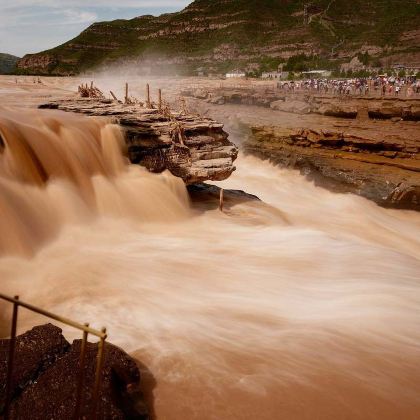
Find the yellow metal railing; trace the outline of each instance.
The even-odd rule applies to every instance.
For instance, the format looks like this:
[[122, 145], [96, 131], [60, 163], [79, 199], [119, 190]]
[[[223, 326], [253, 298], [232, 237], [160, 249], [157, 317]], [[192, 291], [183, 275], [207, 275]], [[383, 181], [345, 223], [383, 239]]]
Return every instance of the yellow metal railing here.
[[97, 418], [97, 410], [99, 398], [104, 354], [105, 341], [107, 337], [106, 329], [104, 328], [100, 331], [89, 327], [89, 324], [80, 324], [69, 319], [44, 310], [33, 305], [21, 301], [18, 296], [10, 297], [0, 293], [0, 299], [7, 301], [13, 304], [13, 309], [11, 327], [6, 386], [5, 392], [4, 417], [5, 420], [10, 420], [10, 407], [12, 396], [12, 382], [13, 368], [15, 353], [18, 312], [19, 307], [21, 307], [77, 329], [83, 331], [80, 356], [80, 365], [79, 374], [76, 392], [76, 401], [74, 415], [74, 419], [78, 420], [80, 416], [83, 394], [82, 392], [85, 378], [85, 364], [86, 348], [88, 336], [90, 334], [99, 338], [98, 348], [96, 362], [95, 379], [93, 389], [92, 405], [90, 411], [90, 418], [94, 420]]

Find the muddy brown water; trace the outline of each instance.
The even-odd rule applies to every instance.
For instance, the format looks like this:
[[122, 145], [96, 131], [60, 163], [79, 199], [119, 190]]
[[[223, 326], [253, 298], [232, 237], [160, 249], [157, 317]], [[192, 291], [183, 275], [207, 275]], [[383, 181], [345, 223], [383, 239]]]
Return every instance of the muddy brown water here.
[[[152, 391], [157, 419], [416, 419], [420, 410], [420, 214], [412, 212], [386, 210], [354, 195], [334, 194], [316, 187], [295, 172], [279, 169], [254, 158], [239, 156], [237, 173], [219, 186], [247, 190], [279, 211], [268, 212], [265, 207], [245, 202], [221, 213], [216, 210], [196, 210], [189, 202], [184, 184], [168, 174], [152, 175], [138, 167], [128, 166], [122, 153], [121, 132], [107, 122], [45, 111], [0, 109], [0, 128], [5, 145], [0, 155], [0, 272], [3, 293], [20, 294], [25, 300], [80, 321], [108, 327], [110, 339], [145, 364], [157, 381]], [[23, 331], [44, 319], [22, 311], [18, 330]], [[8, 309], [1, 303], [2, 319], [8, 319]], [[73, 331], [64, 329], [68, 339], [77, 337]]]

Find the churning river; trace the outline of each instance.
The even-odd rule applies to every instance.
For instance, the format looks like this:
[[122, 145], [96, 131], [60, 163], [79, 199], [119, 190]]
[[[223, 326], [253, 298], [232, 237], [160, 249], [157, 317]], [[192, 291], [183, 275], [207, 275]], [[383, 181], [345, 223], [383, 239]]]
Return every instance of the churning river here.
[[[151, 175], [141, 168], [128, 165], [123, 156], [123, 140], [118, 128], [100, 121], [47, 111], [0, 109], [0, 274], [2, 291], [74, 319], [108, 328], [110, 341], [122, 347], [150, 369], [145, 378], [157, 418], [170, 420], [279, 419], [418, 419], [420, 410], [420, 213], [382, 209], [367, 200], [351, 195], [334, 194], [315, 186], [295, 172], [281, 169], [254, 158], [239, 156], [236, 174], [219, 186], [244, 190], [260, 197], [267, 205], [253, 201], [241, 203], [222, 213], [215, 209], [199, 210], [191, 205], [184, 184], [169, 174]], [[45, 320], [22, 310], [19, 328], [20, 333]], [[1, 306], [3, 336], [9, 315], [9, 306]], [[68, 339], [78, 338], [72, 330], [63, 328]]]

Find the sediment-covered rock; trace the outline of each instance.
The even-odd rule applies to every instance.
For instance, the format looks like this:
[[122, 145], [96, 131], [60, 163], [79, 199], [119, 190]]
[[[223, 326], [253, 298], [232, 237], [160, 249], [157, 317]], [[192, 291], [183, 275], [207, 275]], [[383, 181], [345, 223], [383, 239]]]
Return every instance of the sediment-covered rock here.
[[285, 95], [276, 89], [269, 88], [265, 89], [239, 88], [219, 88], [215, 89], [184, 89], [180, 92], [182, 96], [205, 100], [210, 103], [220, 105], [228, 104], [249, 105], [259, 106], [269, 108], [272, 103], [285, 100]]
[[126, 105], [110, 100], [76, 99], [69, 99], [42, 104], [39, 108], [49, 108], [101, 117], [109, 117], [115, 123], [120, 125], [124, 131], [130, 160], [133, 164], [140, 164], [152, 172], [161, 172], [167, 169], [174, 175], [180, 177], [188, 184], [198, 183], [209, 180], [218, 181], [228, 178], [235, 169], [234, 162], [237, 157], [238, 150], [234, 144], [230, 142], [222, 124], [208, 118], [180, 113], [165, 114], [155, 109], [148, 109], [142, 108], [138, 105]]
[[286, 101], [280, 100], [274, 102], [270, 104], [270, 108], [276, 110], [286, 112], [301, 114], [307, 114], [311, 112], [310, 104], [302, 100], [294, 100]]
[[341, 103], [337, 101], [333, 101], [324, 104], [312, 110], [314, 113], [318, 113], [322, 115], [335, 117], [338, 118], [348, 118], [352, 119], [357, 117], [359, 110], [355, 104], [351, 104]]
[[253, 126], [251, 135], [244, 145], [246, 152], [271, 160], [282, 166], [296, 168], [318, 184], [338, 192], [351, 192], [372, 200], [385, 207], [389, 207], [420, 210], [420, 151], [418, 142], [391, 137], [378, 138], [363, 136], [350, 130], [342, 131], [314, 129], [295, 129], [272, 126]]
[[397, 100], [378, 101], [374, 101], [368, 104], [368, 113], [370, 118], [379, 119], [385, 119], [400, 118], [404, 120], [413, 121], [420, 121], [420, 101], [405, 101], [395, 99]]

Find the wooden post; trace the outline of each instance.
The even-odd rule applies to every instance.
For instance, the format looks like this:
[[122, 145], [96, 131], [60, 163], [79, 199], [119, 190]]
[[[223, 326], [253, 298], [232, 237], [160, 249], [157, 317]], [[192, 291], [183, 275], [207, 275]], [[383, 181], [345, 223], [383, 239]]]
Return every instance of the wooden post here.
[[147, 108], [151, 108], [150, 95], [150, 87], [148, 83], [146, 86], [146, 104]]
[[184, 130], [181, 124], [179, 124], [179, 135], [180, 143], [183, 145], [185, 145], [184, 140]]
[[115, 95], [111, 90], [110, 93], [111, 95], [115, 101], [118, 101], [117, 97]]
[[162, 111], [162, 91], [163, 90], [159, 89], [158, 94], [158, 107], [159, 111]]
[[222, 187], [220, 190], [219, 206], [219, 210], [222, 212], [223, 212], [224, 204], [224, 190]]
[[128, 102], [128, 84], [126, 81], [125, 88], [125, 104], [129, 103]]
[[91, 81], [91, 85], [90, 88], [93, 89], [93, 81]]

